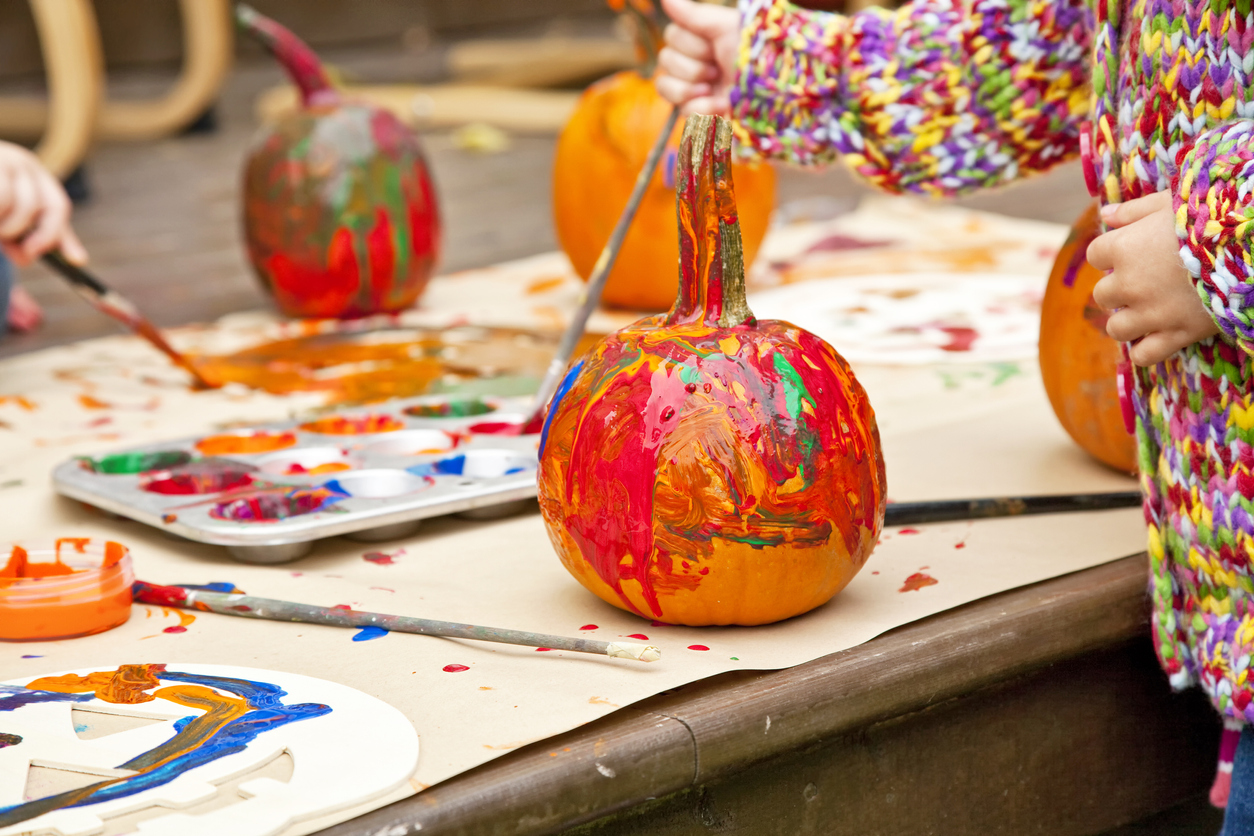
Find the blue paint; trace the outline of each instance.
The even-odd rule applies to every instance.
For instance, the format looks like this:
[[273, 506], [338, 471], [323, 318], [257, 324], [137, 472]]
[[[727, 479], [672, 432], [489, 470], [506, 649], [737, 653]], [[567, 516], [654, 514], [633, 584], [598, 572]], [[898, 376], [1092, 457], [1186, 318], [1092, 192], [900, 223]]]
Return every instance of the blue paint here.
[[76, 734], [80, 734], [85, 732], [89, 730], [90, 726], [86, 724], [80, 723], [74, 723], [74, 730]]
[[231, 582], [211, 582], [203, 585], [198, 584], [178, 583], [172, 585], [188, 589], [228, 594], [246, 594]]
[[407, 471], [418, 476], [427, 477], [441, 475], [463, 475], [465, 463], [465, 454], [459, 454], [450, 457], [409, 467]]
[[568, 370], [551, 399], [542, 429], [538, 452], [542, 456], [546, 444], [551, 422], [565, 396], [569, 393], [585, 362], [582, 358]]
[[[184, 717], [174, 724], [175, 734], [170, 740], [118, 766], [122, 769], [147, 770], [121, 780], [114, 779], [30, 802], [0, 808], [0, 826], [15, 824], [63, 807], [77, 807], [125, 797], [168, 783], [188, 771], [223, 757], [243, 751], [260, 734], [288, 723], [321, 716], [332, 711], [329, 706], [318, 704], [284, 705], [280, 699], [287, 693], [274, 684], [248, 680], [159, 670], [160, 666], [154, 666], [160, 680], [196, 684], [235, 694], [245, 699], [251, 710], [223, 726], [204, 740], [196, 739], [203, 732], [195, 726], [199, 716]], [[16, 708], [7, 701], [25, 698], [24, 704], [48, 701], [80, 701], [93, 699], [94, 694], [59, 694], [0, 685], [0, 709]]]
[[78, 694], [66, 694], [57, 692], [34, 690], [19, 686], [13, 686], [0, 684], [0, 711], [8, 711], [17, 709], [27, 705], [48, 702], [84, 702], [94, 698], [94, 693]]
[[23, 659], [28, 659], [43, 658], [43, 655], [37, 655], [28, 654], [20, 656]]
[[364, 626], [360, 628], [358, 633], [352, 637], [352, 641], [357, 642], [366, 641], [381, 638], [387, 635], [389, 631], [383, 628], [375, 626]]

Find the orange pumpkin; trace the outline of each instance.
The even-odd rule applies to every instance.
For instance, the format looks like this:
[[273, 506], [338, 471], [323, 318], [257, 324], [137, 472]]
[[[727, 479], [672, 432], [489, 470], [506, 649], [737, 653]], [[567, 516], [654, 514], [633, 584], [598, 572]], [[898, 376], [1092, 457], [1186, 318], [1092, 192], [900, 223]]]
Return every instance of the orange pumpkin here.
[[[554, 167], [553, 189], [555, 222], [559, 242], [579, 275], [586, 281], [628, 200], [649, 151], [665, 125], [672, 106], [658, 95], [649, 76], [629, 69], [593, 84], [581, 97], [575, 111], [559, 136]], [[674, 222], [675, 197], [672, 162], [682, 128], [676, 125], [666, 156], [648, 189], [605, 286], [601, 300], [606, 306], [653, 311], [666, 310], [675, 298], [677, 286], [678, 239]], [[734, 168], [741, 213], [740, 220], [746, 267], [751, 264], [766, 233], [775, 198], [775, 174], [768, 164], [736, 164]], [[642, 25], [638, 30], [647, 41], [658, 29]], [[657, 46], [646, 42], [641, 48], [647, 55]], [[636, 3], [628, 11], [639, 13]]]
[[731, 124], [717, 117], [693, 116], [685, 129], [679, 153], [680, 277], [678, 294], [670, 313], [648, 317], [607, 337], [570, 369], [554, 397], [541, 437], [539, 500], [549, 536], [566, 568], [588, 589], [611, 604], [650, 619], [688, 625], [763, 624], [798, 615], [823, 604], [842, 589], [863, 566], [881, 531], [885, 507], [885, 471], [874, 414], [866, 395], [843, 358], [823, 340], [787, 322], [756, 320], [747, 306], [730, 166]]
[[1121, 357], [1120, 344], [1105, 333], [1108, 314], [1093, 301], [1092, 289], [1104, 274], [1086, 262], [1088, 244], [1101, 233], [1097, 204], [1093, 204], [1076, 221], [1052, 268], [1042, 307], [1039, 354], [1043, 383], [1056, 416], [1070, 437], [1091, 456], [1112, 467], [1127, 473], [1137, 469], [1136, 439], [1126, 431], [1118, 395], [1116, 373]]

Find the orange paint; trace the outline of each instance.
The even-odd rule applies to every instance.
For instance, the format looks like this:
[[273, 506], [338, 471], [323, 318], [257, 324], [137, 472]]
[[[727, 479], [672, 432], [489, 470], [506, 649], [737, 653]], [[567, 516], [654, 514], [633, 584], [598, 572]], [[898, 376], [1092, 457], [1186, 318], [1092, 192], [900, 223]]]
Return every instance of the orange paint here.
[[94, 543], [88, 538], [60, 538], [51, 547], [13, 546], [5, 566], [0, 569], [0, 640], [21, 641], [68, 638], [100, 632], [124, 623], [130, 616], [132, 572], [128, 549], [115, 542]]
[[372, 413], [358, 416], [333, 415], [300, 425], [300, 429], [313, 433], [333, 435], [354, 435], [393, 432], [404, 428], [404, 423], [389, 415]]
[[79, 404], [85, 409], [94, 410], [109, 409], [113, 406], [107, 402], [98, 399], [88, 394], [80, 394], [78, 397]]
[[206, 437], [196, 443], [196, 449], [205, 456], [214, 456], [263, 453], [285, 449], [294, 446], [297, 442], [296, 434], [289, 432], [276, 433], [261, 431], [250, 434], [226, 434]]
[[26, 397], [21, 395], [11, 395], [7, 396], [0, 396], [0, 406], [4, 405], [8, 403], [12, 403], [26, 411], [33, 411], [37, 409], [37, 404]]
[[917, 591], [925, 587], [938, 584], [938, 580], [925, 573], [920, 572], [909, 575], [906, 579], [903, 585], [898, 591], [902, 592]]
[[368, 332], [321, 333], [269, 342], [229, 355], [192, 357], [192, 363], [206, 375], [224, 384], [234, 383], [278, 395], [302, 392], [322, 392], [331, 404], [362, 404], [425, 394], [435, 381], [466, 381], [505, 375], [542, 376], [555, 349], [558, 335], [519, 329], [464, 326], [445, 329], [386, 329]]
[[345, 462], [330, 462], [310, 468], [306, 468], [298, 463], [293, 464], [285, 471], [286, 475], [319, 475], [336, 472], [346, 471], [352, 469], [352, 465]]

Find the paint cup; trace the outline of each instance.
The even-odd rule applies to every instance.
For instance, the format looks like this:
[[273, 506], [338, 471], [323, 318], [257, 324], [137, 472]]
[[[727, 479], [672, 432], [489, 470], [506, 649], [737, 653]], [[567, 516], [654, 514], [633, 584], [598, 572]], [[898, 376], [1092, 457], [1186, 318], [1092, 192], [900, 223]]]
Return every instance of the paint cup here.
[[125, 623], [130, 618], [134, 577], [129, 550], [116, 542], [77, 538], [62, 538], [54, 542], [12, 546], [7, 551], [7, 564], [0, 568], [0, 641], [29, 641], [73, 638], [105, 631]]
[[416, 404], [405, 409], [404, 413], [412, 417], [425, 418], [462, 418], [483, 415], [493, 412], [498, 408], [495, 404], [482, 398], [466, 398]]
[[345, 451], [336, 447], [314, 447], [276, 453], [257, 460], [258, 469], [265, 474], [277, 476], [315, 476], [349, 470], [356, 466]]
[[408, 456], [443, 453], [453, 448], [456, 443], [456, 437], [441, 430], [421, 429], [414, 429], [391, 434], [382, 440], [368, 445], [361, 451], [367, 455], [390, 456]]
[[96, 473], [115, 475], [131, 475], [152, 470], [174, 467], [188, 463], [192, 458], [190, 453], [180, 450], [120, 453], [102, 457], [97, 459], [87, 458], [79, 459], [83, 467]]

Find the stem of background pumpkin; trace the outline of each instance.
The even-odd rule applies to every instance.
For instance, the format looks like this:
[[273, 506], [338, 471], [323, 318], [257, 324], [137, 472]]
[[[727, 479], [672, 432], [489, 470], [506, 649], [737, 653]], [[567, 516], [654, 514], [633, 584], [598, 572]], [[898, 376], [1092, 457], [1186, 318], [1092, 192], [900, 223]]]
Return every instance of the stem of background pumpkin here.
[[314, 52], [288, 29], [244, 4], [236, 4], [235, 15], [237, 25], [257, 39], [275, 58], [287, 73], [300, 92], [302, 104], [307, 107], [313, 104], [326, 104], [338, 100], [339, 94], [332, 85], [322, 64]]
[[678, 156], [676, 178], [680, 260], [679, 290], [675, 305], [668, 314], [667, 323], [671, 325], [700, 322], [713, 327], [732, 327], [755, 322], [745, 296], [743, 252], [732, 179], [731, 158], [732, 133], [729, 121], [717, 116], [694, 115], [687, 118]]

